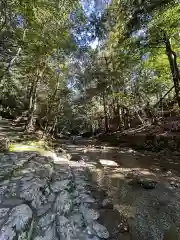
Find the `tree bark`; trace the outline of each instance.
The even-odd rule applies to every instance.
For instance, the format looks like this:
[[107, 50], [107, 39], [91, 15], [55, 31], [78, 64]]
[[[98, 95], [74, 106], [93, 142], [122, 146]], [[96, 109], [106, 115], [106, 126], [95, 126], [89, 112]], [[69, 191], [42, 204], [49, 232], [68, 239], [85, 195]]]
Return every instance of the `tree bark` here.
[[37, 96], [37, 89], [38, 83], [42, 77], [43, 74], [45, 70], [46, 66], [45, 65], [43, 69], [41, 72], [38, 68], [36, 72], [36, 76], [34, 80], [35, 81], [32, 81], [30, 92], [29, 102], [29, 106], [28, 110], [26, 126], [25, 125], [25, 130], [29, 131], [33, 131], [35, 129], [34, 114], [36, 104]]
[[177, 63], [177, 56], [176, 54], [172, 49], [170, 41], [167, 37], [165, 37], [166, 53], [167, 54], [170, 66], [171, 72], [173, 79], [174, 85], [176, 96], [177, 101], [179, 108], [180, 106], [180, 76], [179, 69]]
[[103, 100], [104, 114], [104, 119], [105, 123], [104, 121], [105, 125], [105, 129], [107, 133], [109, 130], [108, 121], [107, 108], [105, 98], [105, 94], [103, 91], [102, 97], [103, 95]]
[[163, 95], [160, 99], [159, 101], [158, 99], [158, 101], [154, 106], [155, 109], [159, 104], [163, 103], [162, 102], [165, 98], [174, 88], [174, 86], [170, 88], [166, 93], [166, 94]]
[[44, 130], [46, 134], [47, 132], [47, 131], [51, 115], [53, 104], [55, 100], [57, 93], [59, 85], [59, 76], [58, 76], [55, 87], [53, 92], [49, 98], [48, 104], [47, 104], [46, 119], [46, 125]]
[[37, 75], [36, 78], [33, 82], [32, 82], [30, 91], [29, 106], [28, 111], [27, 122], [25, 128], [25, 129], [29, 131], [33, 131], [34, 127], [34, 124], [33, 119], [35, 107], [37, 95], [37, 88], [38, 80], [39, 80]]

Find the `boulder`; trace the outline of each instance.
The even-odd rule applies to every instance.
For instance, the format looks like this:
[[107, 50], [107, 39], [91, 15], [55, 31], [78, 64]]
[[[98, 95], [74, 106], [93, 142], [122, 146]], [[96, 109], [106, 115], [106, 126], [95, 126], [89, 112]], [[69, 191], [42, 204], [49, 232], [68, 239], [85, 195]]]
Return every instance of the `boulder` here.
[[[6, 239], [10, 240], [17, 239], [18, 235], [19, 234], [23, 233], [23, 232], [26, 228], [29, 222], [31, 221], [32, 217], [32, 211], [28, 205], [23, 204], [18, 206], [17, 206], [11, 210], [6, 222], [5, 222], [0, 231], [0, 239], [4, 240]], [[20, 239], [19, 237], [18, 239]]]

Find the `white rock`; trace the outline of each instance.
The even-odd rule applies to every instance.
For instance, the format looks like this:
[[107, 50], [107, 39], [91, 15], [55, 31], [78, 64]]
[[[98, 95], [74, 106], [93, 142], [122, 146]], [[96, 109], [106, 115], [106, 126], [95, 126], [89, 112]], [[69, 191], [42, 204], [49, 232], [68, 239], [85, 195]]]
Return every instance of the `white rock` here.
[[95, 231], [98, 237], [106, 239], [110, 238], [109, 237], [109, 233], [107, 229], [102, 225], [95, 221], [94, 223], [93, 221], [93, 228]]
[[98, 219], [100, 215], [99, 214], [96, 210], [85, 207], [86, 206], [81, 206], [81, 210], [85, 220], [87, 221], [85, 222], [91, 223], [95, 220], [96, 220]]
[[51, 184], [51, 188], [53, 192], [58, 192], [69, 188], [70, 180], [66, 179], [65, 180], [59, 181], [57, 181]]
[[89, 195], [84, 193], [81, 193], [80, 196], [81, 200], [86, 203], [94, 203], [95, 201], [96, 200]]
[[14, 229], [8, 226], [5, 226], [1, 229], [0, 234], [0, 239], [3, 240], [13, 240], [16, 235], [15, 231], [13, 230]]
[[2, 228], [0, 232], [0, 239], [3, 240], [13, 240], [16, 235], [16, 230], [18, 233], [22, 233], [28, 223], [32, 218], [32, 210], [27, 205], [23, 204], [12, 209], [12, 210], [7, 221]]
[[63, 214], [68, 213], [69, 213], [72, 207], [72, 203], [71, 196], [68, 192], [64, 190], [65, 191], [60, 192], [56, 199], [55, 206], [54, 204], [55, 211], [63, 215]]
[[55, 231], [55, 227], [53, 226], [51, 227], [50, 227], [45, 231], [44, 236], [39, 236], [34, 239], [35, 240], [57, 240]]
[[28, 222], [32, 217], [32, 211], [29, 206], [28, 206], [24, 204], [23, 204], [21, 205], [20, 205], [12, 209], [11, 213], [10, 213], [8, 221], [7, 221], [6, 225], [13, 226], [13, 227], [15, 226], [17, 231], [22, 231]]
[[33, 181], [23, 182], [23, 183], [21, 187], [20, 194], [20, 198], [24, 199], [28, 201], [32, 201], [32, 206], [35, 208], [39, 208], [41, 206], [42, 202], [42, 192], [40, 191], [40, 187], [44, 187], [45, 183], [45, 182], [42, 181], [42, 182], [38, 179], [37, 179]]
[[1, 208], [0, 211], [0, 217], [2, 217], [6, 216], [9, 210], [9, 208]]
[[60, 239], [63, 240], [68, 240], [75, 239], [78, 233], [78, 229], [79, 230], [76, 226], [72, 225], [70, 221], [64, 216], [58, 216], [58, 219], [57, 230], [60, 236]]
[[74, 225], [80, 228], [83, 226], [83, 221], [82, 214], [81, 214], [77, 212], [78, 213], [74, 213], [71, 217], [70, 220], [72, 225]]
[[55, 215], [51, 213], [47, 214], [39, 220], [39, 221], [38, 225], [44, 230], [46, 230], [49, 225], [52, 224], [55, 219]]

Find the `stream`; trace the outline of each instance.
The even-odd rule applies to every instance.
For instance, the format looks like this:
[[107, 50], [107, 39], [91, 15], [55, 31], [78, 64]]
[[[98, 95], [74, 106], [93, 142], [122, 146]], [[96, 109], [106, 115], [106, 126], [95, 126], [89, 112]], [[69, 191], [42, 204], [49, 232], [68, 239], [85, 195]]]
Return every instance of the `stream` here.
[[164, 150], [158, 153], [148, 152], [149, 151], [138, 152], [130, 148], [117, 148], [108, 146], [93, 140], [78, 140], [75, 145], [66, 143], [66, 147], [72, 156], [71, 161], [78, 161], [87, 165], [89, 176], [89, 182], [91, 182], [89, 188], [98, 203], [97, 207], [100, 214], [100, 221], [108, 230], [110, 234], [110, 239], [152, 239], [156, 240], [163, 239], [180, 239], [180, 176], [179, 172], [180, 168], [179, 156], [177, 152], [174, 156], [173, 154]]
[[[130, 148], [118, 147], [112, 147], [95, 140], [80, 139], [75, 141], [65, 140], [56, 140], [56, 151], [38, 151], [35, 145], [33, 151], [32, 146], [18, 147], [20, 151], [5, 152], [0, 154], [0, 240], [99, 240], [103, 239], [118, 240], [171, 240], [180, 239], [180, 171], [179, 152], [171, 153], [165, 149], [157, 153], [145, 151], [136, 151]], [[12, 131], [5, 123], [1, 128], [1, 132], [13, 138], [19, 136], [16, 130]], [[68, 154], [58, 151], [58, 147], [65, 149]]]

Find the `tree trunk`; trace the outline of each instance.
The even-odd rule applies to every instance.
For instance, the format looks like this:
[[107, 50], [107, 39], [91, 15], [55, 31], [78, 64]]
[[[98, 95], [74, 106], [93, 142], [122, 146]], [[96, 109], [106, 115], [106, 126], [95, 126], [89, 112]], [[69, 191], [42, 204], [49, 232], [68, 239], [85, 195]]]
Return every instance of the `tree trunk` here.
[[37, 89], [38, 79], [39, 81], [38, 76], [37, 76], [35, 80], [32, 82], [30, 91], [29, 106], [28, 112], [27, 121], [25, 128], [25, 129], [29, 131], [33, 131], [34, 129], [34, 124], [33, 119], [35, 107], [37, 95]]
[[41, 79], [46, 67], [46, 64], [41, 72], [38, 68], [36, 72], [36, 76], [34, 80], [35, 81], [32, 81], [30, 92], [29, 103], [28, 113], [26, 127], [25, 125], [25, 130], [32, 131], [35, 129], [34, 114], [36, 104], [37, 96], [37, 89], [38, 83], [40, 80]]
[[145, 122], [139, 113], [139, 110], [137, 109], [135, 109], [135, 111], [137, 115], [138, 120], [140, 121], [143, 126], [145, 123]]
[[177, 63], [177, 58], [176, 54], [172, 49], [170, 41], [166, 36], [165, 41], [166, 49], [166, 53], [168, 57], [169, 62], [172, 75], [175, 89], [176, 97], [179, 108], [180, 106], [180, 75]]
[[105, 129], [107, 133], [109, 131], [108, 122], [107, 108], [105, 98], [105, 94], [103, 91], [102, 97], [103, 95], [103, 99], [104, 113], [104, 119], [105, 123], [104, 121], [105, 125]]
[[56, 98], [59, 85], [59, 76], [58, 76], [54, 90], [54, 91], [49, 98], [47, 106], [46, 117], [46, 126], [44, 130], [46, 134], [47, 132], [48, 126], [51, 119], [51, 113], [53, 109], [51, 108], [53, 108], [53, 104]]

